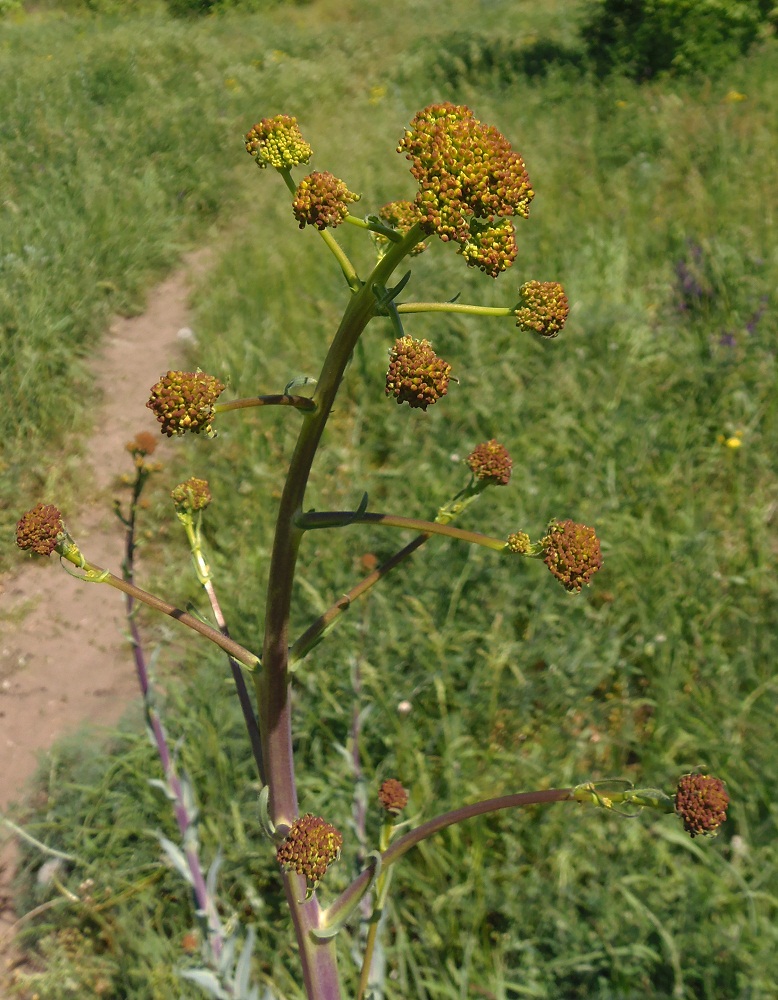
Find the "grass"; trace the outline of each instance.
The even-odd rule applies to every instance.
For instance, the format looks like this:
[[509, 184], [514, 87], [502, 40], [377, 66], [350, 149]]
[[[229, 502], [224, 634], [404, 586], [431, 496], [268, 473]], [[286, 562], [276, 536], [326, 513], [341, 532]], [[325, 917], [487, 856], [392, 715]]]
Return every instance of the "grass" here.
[[[294, 33], [295, 49], [267, 72], [261, 107], [295, 112], [316, 152], [314, 167], [342, 175], [367, 211], [412, 192], [411, 178], [393, 148], [412, 111], [434, 99], [463, 100], [520, 148], [538, 193], [514, 269], [492, 284], [439, 244], [418, 259], [404, 297], [511, 304], [526, 278], [561, 279], [574, 307], [560, 340], [541, 344], [519, 335], [510, 322], [408, 317], [407, 331], [430, 339], [460, 380], [426, 415], [399, 408], [382, 396], [389, 329], [373, 323], [356, 354], [314, 472], [309, 502], [314, 508], [354, 507], [367, 489], [372, 509], [428, 516], [464, 482], [459, 462], [478, 441], [497, 436], [514, 456], [514, 483], [481, 499], [466, 525], [502, 536], [521, 527], [537, 537], [551, 515], [595, 523], [604, 545], [606, 565], [587, 594], [571, 600], [539, 565], [506, 562], [446, 541], [431, 542], [351, 614], [303, 664], [295, 683], [302, 806], [348, 831], [354, 782], [345, 758], [357, 665], [367, 714], [361, 749], [370, 795], [392, 774], [411, 789], [410, 815], [420, 818], [481, 796], [618, 775], [669, 788], [681, 773], [702, 766], [728, 781], [732, 817], [715, 844], [689, 840], [668, 820], [631, 820], [562, 806], [472, 823], [442, 835], [403, 861], [396, 873], [386, 939], [388, 998], [523, 997], [768, 1000], [774, 992], [777, 899], [774, 727], [776, 462], [775, 335], [776, 84], [773, 46], [734, 65], [722, 79], [637, 86], [617, 79], [597, 86], [565, 64], [539, 76], [507, 78], [484, 58], [451, 66], [450, 32], [462, 32], [464, 5], [442, 22], [430, 0], [424, 45], [406, 23], [369, 4], [357, 32], [347, 6], [329, 28], [316, 5], [271, 24]], [[35, 985], [42, 998], [68, 997], [67, 976], [104, 977], [107, 995], [136, 1000], [189, 995], [170, 970], [186, 961], [192, 911], [179, 877], [161, 863], [154, 829], [172, 830], [171, 817], [144, 778], [156, 770], [144, 735], [129, 732], [105, 756], [64, 750], [26, 820], [34, 835], [89, 862], [68, 874], [67, 886], [94, 877], [93, 902], [52, 909], [30, 933], [49, 950], [49, 977]], [[219, 150], [216, 138], [211, 156], [245, 172], [252, 189], [250, 213], [197, 298], [198, 353], [191, 362], [229, 381], [233, 395], [280, 391], [294, 375], [313, 375], [344, 298], [342, 280], [314, 233], [296, 230], [278, 178], [256, 172], [232, 136]], [[202, 803], [201, 835], [207, 860], [222, 846], [224, 907], [258, 927], [257, 972], [279, 997], [300, 997], [276, 870], [257, 828], [253, 776], [220, 659], [205, 653], [186, 684], [169, 686], [166, 720]], [[188, 444], [170, 485], [189, 475], [207, 476], [216, 501], [207, 518], [223, 602], [236, 639], [257, 648], [274, 508], [298, 416], [259, 412], [221, 415], [218, 440]], [[294, 622], [297, 631], [354, 582], [363, 555], [388, 556], [401, 542], [384, 530], [354, 526], [305, 538]], [[235, 17], [190, 27], [159, 21], [147, 37], [200, 39], [241, 82], [258, 19]], [[550, 30], [560, 46], [573, 44], [567, 5], [557, 4], [548, 27], [524, 5], [484, 7], [481, 33], [493, 37], [514, 16], [528, 36]], [[348, 834], [343, 860], [328, 876], [325, 893], [344, 885], [357, 860]], [[178, 599], [187, 558], [171, 555], [168, 588]], [[359, 232], [342, 237], [360, 261], [370, 257]], [[342, 39], [350, 70], [321, 56]], [[341, 967], [351, 976], [350, 941], [342, 934]], [[141, 21], [98, 27], [91, 31], [133, 32]], [[41, 891], [27, 880], [23, 903], [41, 902]], [[237, 112], [241, 98], [219, 94]]]

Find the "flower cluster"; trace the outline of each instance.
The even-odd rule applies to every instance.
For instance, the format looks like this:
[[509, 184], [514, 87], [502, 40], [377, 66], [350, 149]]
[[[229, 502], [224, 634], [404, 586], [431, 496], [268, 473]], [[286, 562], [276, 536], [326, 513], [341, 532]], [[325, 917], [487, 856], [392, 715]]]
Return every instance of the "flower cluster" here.
[[[415, 224], [421, 221], [421, 215], [415, 203], [408, 200], [398, 200], [384, 205], [378, 212], [379, 218], [404, 236]], [[428, 243], [420, 242], [411, 250], [411, 255], [418, 255], [428, 248]], [[379, 242], [388, 242], [385, 237], [376, 235]]]
[[510, 552], [514, 554], [526, 554], [530, 552], [531, 546], [531, 540], [528, 534], [524, 532], [517, 532], [508, 536], [505, 548]]
[[245, 135], [246, 150], [255, 160], [260, 168], [271, 166], [277, 169], [288, 169], [296, 165], [307, 163], [312, 154], [312, 149], [304, 140], [297, 124], [296, 118], [285, 115], [278, 115], [271, 118], [264, 118]]
[[386, 378], [386, 395], [394, 395], [399, 403], [406, 402], [413, 408], [425, 409], [447, 393], [450, 376], [451, 366], [437, 356], [427, 340], [416, 340], [408, 336], [404, 336], [396, 341], [390, 352], [390, 363]]
[[535, 332], [546, 338], [555, 338], [563, 327], [569, 314], [569, 303], [562, 286], [557, 282], [541, 282], [532, 280], [522, 285], [519, 291], [521, 299], [515, 310], [518, 327], [531, 332]]
[[471, 224], [471, 239], [457, 251], [465, 258], [468, 266], [474, 266], [479, 268], [491, 277], [495, 278], [503, 271], [510, 267], [518, 254], [514, 228], [509, 219], [499, 219], [492, 223], [479, 224], [475, 220]]
[[60, 510], [54, 505], [39, 503], [36, 507], [24, 514], [17, 524], [16, 535], [16, 543], [19, 548], [32, 551], [42, 555], [49, 556], [57, 547], [58, 542], [66, 537], [66, 531]]
[[408, 792], [397, 779], [391, 778], [383, 782], [378, 794], [379, 801], [384, 810], [391, 815], [398, 815], [406, 806], [409, 798]]
[[149, 431], [141, 431], [133, 439], [126, 444], [126, 449], [136, 460], [142, 459], [151, 454], [156, 450], [157, 444], [157, 439]]
[[151, 409], [162, 426], [162, 432], [169, 437], [189, 431], [212, 433], [211, 421], [214, 414], [214, 404], [225, 387], [217, 378], [199, 371], [193, 372], [169, 371], [151, 388], [151, 397], [146, 405]]
[[512, 460], [506, 448], [493, 438], [487, 442], [478, 445], [471, 454], [467, 457], [466, 461], [475, 479], [488, 485], [507, 485], [511, 477], [512, 465]]
[[307, 225], [315, 226], [320, 230], [337, 227], [345, 220], [349, 213], [349, 204], [359, 200], [360, 196], [350, 191], [342, 180], [327, 172], [313, 172], [302, 180], [298, 186], [292, 205], [294, 215], [302, 230]]
[[321, 818], [307, 813], [293, 823], [287, 835], [277, 849], [276, 856], [279, 863], [288, 871], [293, 871], [305, 877], [310, 886], [315, 888], [324, 876], [329, 866], [338, 859], [343, 841], [342, 835], [336, 828]]
[[684, 827], [692, 838], [701, 834], [714, 834], [726, 818], [729, 797], [722, 780], [702, 774], [689, 774], [682, 777], [678, 784], [675, 797], [675, 805], [676, 811], [683, 821]]
[[544, 541], [544, 561], [551, 572], [569, 592], [579, 592], [584, 584], [589, 584], [593, 575], [602, 567], [601, 547], [593, 528], [567, 520], [559, 522], [552, 522], [549, 526], [547, 535]]
[[186, 481], [179, 484], [171, 492], [171, 497], [177, 510], [183, 513], [193, 513], [204, 509], [211, 503], [212, 497], [208, 481], [192, 477]]
[[420, 185], [415, 201], [425, 233], [436, 233], [443, 242], [451, 240], [459, 244], [468, 262], [481, 267], [493, 277], [510, 265], [516, 254], [512, 223], [507, 222], [495, 227], [496, 220], [518, 216], [526, 218], [534, 195], [522, 157], [512, 150], [508, 141], [496, 128], [479, 122], [468, 107], [445, 103], [431, 105], [416, 114], [397, 147], [411, 163], [411, 172]]

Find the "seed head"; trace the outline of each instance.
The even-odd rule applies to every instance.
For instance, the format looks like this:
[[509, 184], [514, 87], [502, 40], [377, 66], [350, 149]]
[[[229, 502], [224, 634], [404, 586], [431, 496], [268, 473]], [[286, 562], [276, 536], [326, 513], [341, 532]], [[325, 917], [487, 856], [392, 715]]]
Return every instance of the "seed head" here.
[[279, 170], [308, 162], [312, 154], [312, 149], [304, 140], [298, 127], [296, 118], [285, 115], [278, 115], [271, 118], [264, 118], [245, 135], [246, 150], [255, 160], [261, 169], [271, 166]]
[[561, 284], [554, 282], [541, 282], [532, 280], [521, 286], [520, 293], [521, 300], [515, 311], [518, 327], [531, 332], [535, 332], [546, 338], [555, 338], [565, 324], [569, 311], [569, 303]]
[[287, 835], [277, 849], [277, 861], [288, 871], [294, 871], [304, 876], [311, 887], [315, 889], [331, 864], [338, 859], [343, 841], [342, 835], [336, 828], [321, 818], [307, 813], [293, 823]]
[[478, 445], [468, 457], [466, 461], [475, 479], [490, 485], [507, 485], [510, 479], [512, 468], [512, 460], [506, 448], [495, 440], [491, 439], [487, 442]]
[[602, 566], [601, 547], [593, 528], [567, 520], [550, 523], [544, 543], [545, 554], [544, 561], [551, 572], [569, 592], [579, 592], [584, 584], [589, 584], [592, 577]]
[[406, 807], [408, 800], [408, 792], [397, 779], [392, 778], [384, 781], [379, 791], [378, 796], [380, 803], [386, 812], [392, 815], [397, 815]]
[[516, 216], [527, 217], [533, 193], [522, 157], [512, 150], [508, 141], [496, 128], [479, 122], [468, 107], [445, 103], [431, 105], [416, 114], [397, 147], [411, 163], [411, 172], [420, 185], [415, 200], [425, 232], [437, 234], [444, 242], [453, 240], [463, 248], [468, 244], [483, 245], [482, 250], [472, 249], [465, 256], [476, 266], [488, 265], [482, 268], [493, 276], [510, 266], [515, 255], [515, 240], [504, 230], [500, 236], [493, 234], [484, 241], [477, 231], [494, 227], [495, 220]]
[[676, 811], [683, 821], [684, 827], [692, 838], [701, 834], [714, 834], [726, 818], [729, 797], [723, 782], [717, 778], [701, 774], [687, 774], [681, 778], [676, 789], [675, 802]]
[[358, 201], [360, 196], [350, 191], [344, 182], [328, 172], [314, 172], [303, 179], [298, 186], [292, 205], [294, 215], [302, 230], [307, 225], [316, 226], [320, 231], [326, 228], [336, 228], [345, 220], [349, 213], [349, 204]]
[[413, 408], [425, 409], [446, 394], [450, 378], [451, 366], [437, 356], [427, 340], [416, 340], [408, 336], [404, 336], [396, 341], [390, 352], [390, 363], [386, 378], [386, 395], [394, 395], [399, 403], [406, 402]]
[[212, 435], [211, 421], [214, 415], [214, 404], [225, 387], [217, 378], [199, 371], [193, 372], [169, 371], [151, 388], [151, 397], [146, 405], [154, 412], [157, 419], [162, 425], [162, 432], [169, 437], [190, 431]]
[[179, 484], [170, 492], [177, 511], [184, 513], [192, 513], [204, 509], [211, 503], [212, 497], [208, 481], [192, 477], [186, 481]]
[[523, 532], [517, 532], [508, 536], [505, 547], [508, 552], [515, 554], [527, 554], [531, 548], [531, 540], [529, 535]]
[[56, 506], [47, 504], [39, 503], [36, 507], [24, 514], [17, 524], [16, 537], [16, 543], [19, 548], [32, 551], [42, 555], [48, 556], [56, 549], [58, 542], [66, 537], [66, 532], [61, 513]]

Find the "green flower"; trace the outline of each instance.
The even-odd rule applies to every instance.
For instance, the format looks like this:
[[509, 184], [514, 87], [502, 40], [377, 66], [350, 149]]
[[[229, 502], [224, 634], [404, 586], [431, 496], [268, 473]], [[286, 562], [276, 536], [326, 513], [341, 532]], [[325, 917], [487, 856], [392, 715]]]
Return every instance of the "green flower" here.
[[255, 160], [261, 169], [271, 166], [277, 169], [288, 169], [294, 166], [308, 162], [312, 154], [312, 149], [304, 140], [298, 127], [296, 118], [285, 115], [278, 115], [271, 118], [264, 118], [245, 135], [246, 150]]
[[177, 511], [190, 514], [204, 509], [212, 502], [208, 481], [192, 477], [186, 481], [179, 484], [170, 492]]

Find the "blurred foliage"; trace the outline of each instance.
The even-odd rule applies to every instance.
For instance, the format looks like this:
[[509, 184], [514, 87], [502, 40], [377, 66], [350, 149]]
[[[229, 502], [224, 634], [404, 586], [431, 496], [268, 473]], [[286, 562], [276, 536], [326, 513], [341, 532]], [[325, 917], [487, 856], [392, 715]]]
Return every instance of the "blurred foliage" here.
[[778, 18], [778, 10], [772, 0], [591, 0], [581, 33], [588, 54], [600, 75], [616, 72], [637, 80], [644, 80], [665, 72], [682, 74], [699, 71], [708, 75], [720, 72], [731, 61], [746, 52]]

